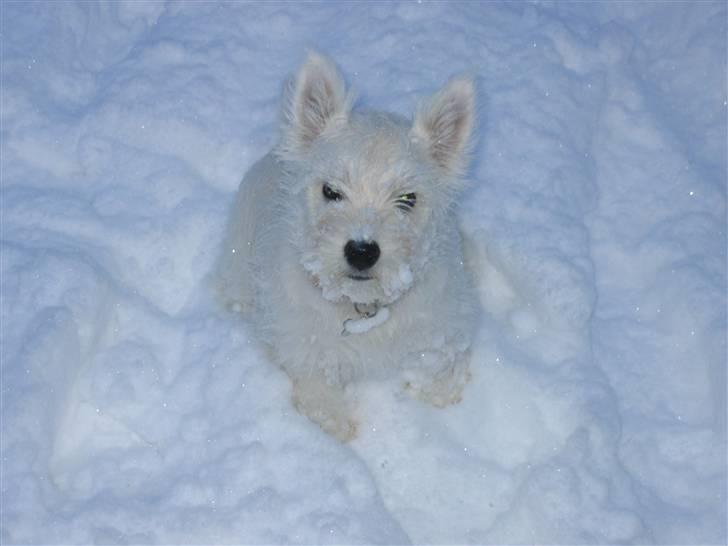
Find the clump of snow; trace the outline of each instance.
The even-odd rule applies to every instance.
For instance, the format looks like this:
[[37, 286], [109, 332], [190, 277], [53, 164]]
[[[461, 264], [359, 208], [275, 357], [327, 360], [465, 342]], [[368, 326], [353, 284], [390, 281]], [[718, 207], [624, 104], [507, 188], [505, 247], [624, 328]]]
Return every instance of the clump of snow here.
[[[726, 543], [726, 7], [724, 3], [482, 4], [357, 3], [316, 5], [277, 4], [4, 2], [2, 10], [1, 318], [2, 469], [0, 539], [3, 543]], [[207, 280], [221, 245], [227, 213], [242, 173], [275, 143], [281, 85], [313, 46], [332, 56], [361, 89], [363, 107], [409, 114], [417, 100], [460, 71], [478, 76], [483, 117], [474, 151], [473, 184], [460, 205], [470, 261], [476, 266], [484, 314], [472, 352], [472, 377], [459, 404], [441, 410], [412, 400], [395, 384], [374, 381], [354, 386], [360, 437], [343, 446], [294, 411], [288, 378], [272, 365], [244, 322], [216, 305]], [[401, 271], [398, 280], [409, 287], [412, 272]]]
[[413, 280], [413, 276], [412, 272], [410, 268], [407, 264], [401, 264], [399, 270], [399, 280], [402, 286], [407, 287], [411, 286]]

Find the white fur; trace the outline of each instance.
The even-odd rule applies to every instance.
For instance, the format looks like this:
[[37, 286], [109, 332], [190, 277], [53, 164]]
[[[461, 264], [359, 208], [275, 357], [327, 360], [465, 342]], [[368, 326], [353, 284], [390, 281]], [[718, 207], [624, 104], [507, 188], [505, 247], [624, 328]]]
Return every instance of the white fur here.
[[[295, 406], [331, 433], [344, 440], [354, 437], [357, 428], [345, 389], [349, 381], [400, 372], [412, 394], [439, 406], [458, 401], [468, 375], [468, 353], [475, 320], [475, 292], [463, 259], [462, 240], [454, 213], [473, 117], [473, 83], [466, 79], [454, 80], [421, 107], [412, 122], [388, 113], [352, 113], [352, 101], [334, 64], [320, 55], [311, 54], [286, 92], [282, 143], [250, 168], [239, 189], [219, 266], [219, 290], [227, 305], [248, 311], [259, 336], [271, 349], [273, 358], [293, 379]], [[378, 241], [382, 255], [371, 271], [373, 280], [353, 281], [342, 249], [349, 239]], [[353, 303], [380, 306], [381, 314], [344, 332], [345, 321], [359, 318]], [[409, 212], [394, 206], [398, 195], [416, 192], [416, 206]], [[327, 201], [321, 193], [324, 181], [346, 197], [340, 201]]]

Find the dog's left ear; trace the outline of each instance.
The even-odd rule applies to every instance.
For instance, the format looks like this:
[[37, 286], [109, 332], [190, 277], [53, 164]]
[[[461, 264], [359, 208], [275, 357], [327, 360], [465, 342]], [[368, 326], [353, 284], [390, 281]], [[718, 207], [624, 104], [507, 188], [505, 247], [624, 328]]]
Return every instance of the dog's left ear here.
[[318, 138], [335, 125], [346, 122], [351, 106], [352, 97], [347, 95], [343, 79], [332, 61], [316, 52], [310, 52], [306, 60], [288, 87], [285, 99], [284, 112], [284, 129], [285, 146], [289, 152], [299, 153], [306, 151]]
[[475, 90], [472, 78], [462, 77], [450, 81], [440, 91], [419, 107], [414, 119], [411, 134], [414, 140], [424, 145], [435, 163], [451, 175], [458, 175], [466, 167], [468, 146], [475, 115]]

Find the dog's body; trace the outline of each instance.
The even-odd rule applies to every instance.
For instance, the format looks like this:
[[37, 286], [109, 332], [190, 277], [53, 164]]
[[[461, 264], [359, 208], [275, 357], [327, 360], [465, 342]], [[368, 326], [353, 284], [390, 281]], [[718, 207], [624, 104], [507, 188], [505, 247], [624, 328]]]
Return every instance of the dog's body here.
[[452, 210], [473, 116], [473, 88], [469, 80], [454, 80], [423, 108], [412, 123], [386, 113], [353, 114], [339, 74], [330, 62], [315, 54], [306, 61], [289, 93], [282, 143], [252, 167], [241, 184], [227, 236], [219, 271], [221, 294], [227, 303], [249, 311], [259, 336], [272, 350], [273, 358], [293, 379], [295, 406], [325, 429], [343, 440], [355, 435], [355, 423], [343, 389], [350, 381], [401, 371], [409, 389], [417, 396], [440, 406], [457, 401], [468, 376], [468, 352], [475, 322], [476, 296], [463, 258], [462, 241]]

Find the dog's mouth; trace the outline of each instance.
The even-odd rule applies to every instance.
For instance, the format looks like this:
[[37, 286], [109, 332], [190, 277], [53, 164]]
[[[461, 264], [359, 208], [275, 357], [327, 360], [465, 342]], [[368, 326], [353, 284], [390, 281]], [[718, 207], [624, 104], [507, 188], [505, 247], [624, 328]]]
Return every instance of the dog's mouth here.
[[366, 281], [371, 280], [375, 277], [362, 274], [348, 274], [347, 277], [355, 281]]

